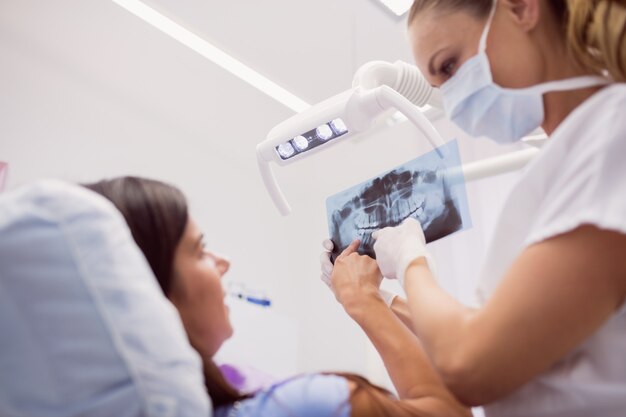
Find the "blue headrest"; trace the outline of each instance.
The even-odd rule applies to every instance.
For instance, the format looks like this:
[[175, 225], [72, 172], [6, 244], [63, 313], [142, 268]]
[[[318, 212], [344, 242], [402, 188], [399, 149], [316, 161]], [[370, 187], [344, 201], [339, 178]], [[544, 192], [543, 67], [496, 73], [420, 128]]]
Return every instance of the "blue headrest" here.
[[200, 359], [189, 343], [177, 311], [163, 295], [144, 257], [136, 245], [122, 216], [107, 200], [81, 187], [56, 181], [43, 181], [0, 195], [0, 416], [194, 416], [211, 416], [211, 405], [204, 386]]

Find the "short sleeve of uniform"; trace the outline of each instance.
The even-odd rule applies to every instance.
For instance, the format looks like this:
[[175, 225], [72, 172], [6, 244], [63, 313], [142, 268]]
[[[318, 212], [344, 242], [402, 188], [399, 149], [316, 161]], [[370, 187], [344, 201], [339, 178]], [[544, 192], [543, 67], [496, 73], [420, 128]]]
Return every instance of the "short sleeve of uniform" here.
[[560, 234], [566, 233], [586, 224], [594, 225], [602, 229], [610, 230], [626, 234], [626, 112], [626, 94], [622, 94], [623, 99], [616, 100], [612, 107], [602, 106], [602, 111], [591, 110], [582, 114], [574, 115], [581, 118], [581, 123], [570, 127], [569, 131], [564, 132], [566, 137], [554, 138], [558, 140], [574, 138], [560, 149], [560, 156], [564, 158], [558, 170], [541, 180], [548, 183], [547, 192], [526, 240], [526, 245], [530, 245]]
[[225, 407], [216, 410], [216, 417], [225, 417], [229, 416], [246, 417], [266, 416], [279, 417], [349, 417], [351, 413], [350, 395], [348, 383], [344, 378], [334, 375], [311, 374], [297, 377], [284, 381], [258, 393], [252, 398], [243, 401], [233, 406]]

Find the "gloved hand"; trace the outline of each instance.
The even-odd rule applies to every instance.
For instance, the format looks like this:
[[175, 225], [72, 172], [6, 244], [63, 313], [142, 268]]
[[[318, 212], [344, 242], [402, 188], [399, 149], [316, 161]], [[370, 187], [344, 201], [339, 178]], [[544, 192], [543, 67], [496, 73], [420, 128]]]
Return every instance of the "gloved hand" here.
[[[326, 239], [321, 243], [325, 250], [322, 253], [320, 257], [321, 274], [320, 278], [330, 289], [331, 285], [331, 278], [333, 269], [333, 265], [331, 261], [331, 253], [334, 247], [333, 243], [330, 239]], [[380, 294], [383, 299], [389, 308], [397, 295], [383, 289], [379, 289]]]
[[426, 248], [425, 237], [421, 226], [419, 222], [412, 218], [407, 218], [401, 225], [394, 227], [387, 227], [376, 231], [371, 235], [375, 239], [374, 248], [377, 262], [383, 276], [392, 279], [398, 279], [404, 288], [404, 279], [406, 270], [411, 262], [421, 257], [425, 258], [433, 275], [435, 275], [434, 264], [432, 257]]

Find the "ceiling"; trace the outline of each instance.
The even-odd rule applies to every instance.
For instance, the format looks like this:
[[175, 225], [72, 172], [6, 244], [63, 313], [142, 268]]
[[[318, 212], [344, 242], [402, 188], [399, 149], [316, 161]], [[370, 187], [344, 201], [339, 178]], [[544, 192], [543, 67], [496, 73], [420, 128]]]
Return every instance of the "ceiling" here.
[[393, 15], [375, 0], [328, 0], [308, 1], [278, 0], [256, 1], [252, 0], [236, 1], [150, 0], [146, 3], [154, 6], [241, 61], [308, 102], [313, 104], [349, 87], [354, 73], [359, 66], [371, 60], [412, 60], [406, 39], [404, 20]]
[[[5, 48], [11, 48], [15, 54], [31, 58], [44, 66], [52, 66], [60, 73], [71, 74], [76, 83], [83, 83], [85, 88], [106, 92], [110, 99], [133, 104], [134, 109], [168, 124], [185, 139], [220, 137], [244, 146], [252, 146], [261, 141], [272, 127], [294, 113], [290, 110], [108, 0], [63, 0], [59, 2], [0, 0], [0, 32]], [[411, 60], [403, 18], [399, 19], [374, 0], [323, 0], [311, 1], [275, 0], [253, 1], [145, 0], [149, 4], [307, 102], [313, 104], [350, 87], [353, 75], [359, 66], [372, 60]], [[16, 95], [24, 95], [18, 89], [24, 87], [8, 81], [19, 74], [9, 74], [5, 88], [15, 89]], [[213, 145], [231, 153], [232, 144], [212, 140]], [[14, 68], [6, 67], [5, 71], [10, 73]]]

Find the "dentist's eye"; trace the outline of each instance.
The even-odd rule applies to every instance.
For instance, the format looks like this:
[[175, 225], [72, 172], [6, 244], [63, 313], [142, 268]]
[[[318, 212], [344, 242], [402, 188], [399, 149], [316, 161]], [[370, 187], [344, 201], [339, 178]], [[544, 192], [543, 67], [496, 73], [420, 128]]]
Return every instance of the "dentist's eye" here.
[[452, 58], [445, 60], [440, 67], [439, 72], [440, 75], [442, 75], [447, 78], [451, 78], [454, 73], [456, 65], [456, 60], [455, 58]]

